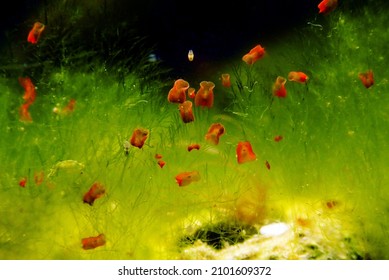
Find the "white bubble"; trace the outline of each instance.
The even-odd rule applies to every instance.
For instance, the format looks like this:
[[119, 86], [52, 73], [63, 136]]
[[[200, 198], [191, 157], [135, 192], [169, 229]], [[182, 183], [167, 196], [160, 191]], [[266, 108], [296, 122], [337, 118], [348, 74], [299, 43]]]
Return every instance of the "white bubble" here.
[[271, 236], [278, 236], [283, 234], [288, 231], [290, 227], [286, 224], [281, 222], [279, 223], [274, 223], [266, 225], [260, 228], [260, 232], [262, 235]]

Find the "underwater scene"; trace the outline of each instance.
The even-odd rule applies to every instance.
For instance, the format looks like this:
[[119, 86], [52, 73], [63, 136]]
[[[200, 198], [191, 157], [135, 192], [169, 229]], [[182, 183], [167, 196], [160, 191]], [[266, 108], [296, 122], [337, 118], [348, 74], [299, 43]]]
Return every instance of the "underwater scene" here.
[[220, 1], [202, 1], [44, 0], [19, 1], [11, 11], [3, 11], [0, 49], [0, 259], [79, 260], [232, 260], [344, 260], [389, 259], [389, 53], [388, 2], [367, 0], [241, 1], [229, 5]]

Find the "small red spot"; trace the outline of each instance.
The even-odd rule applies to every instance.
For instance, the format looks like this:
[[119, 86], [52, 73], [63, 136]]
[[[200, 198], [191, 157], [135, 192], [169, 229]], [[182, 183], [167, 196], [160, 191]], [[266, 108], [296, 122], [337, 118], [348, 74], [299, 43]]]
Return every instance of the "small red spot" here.
[[189, 152], [195, 149], [195, 150], [199, 150], [200, 149], [200, 145], [198, 144], [192, 144], [190, 145], [189, 145], [187, 149], [188, 151]]
[[310, 220], [303, 218], [297, 218], [296, 223], [297, 221], [297, 224], [303, 227], [307, 227], [311, 225], [311, 224]]
[[164, 163], [166, 162], [162, 160], [158, 160], [158, 166], [159, 164], [160, 168], [163, 168], [166, 163]]
[[27, 41], [32, 44], [37, 44], [38, 41], [41, 34], [45, 28], [45, 25], [39, 22], [35, 22], [34, 25], [30, 31], [27, 38]]
[[200, 180], [200, 175], [198, 171], [192, 171], [188, 172], [182, 172], [175, 177], [177, 183], [180, 187], [189, 185], [190, 184], [193, 182], [196, 182]]
[[363, 73], [359, 73], [358, 77], [366, 88], [370, 88], [374, 83], [374, 78], [373, 71], [371, 70], [366, 71], [368, 72]]
[[319, 12], [319, 14], [323, 14], [326, 15], [335, 10], [338, 4], [338, 0], [324, 0], [318, 4]]
[[195, 105], [197, 106], [206, 107], [210, 108], [213, 107], [214, 97], [213, 89], [215, 88], [215, 84], [213, 82], [207, 81], [202, 81], [200, 84], [200, 88], [195, 96]]
[[105, 189], [104, 187], [101, 183], [97, 182], [96, 181], [84, 195], [83, 200], [84, 203], [87, 203], [92, 206], [95, 200], [101, 197], [105, 194]]
[[223, 74], [221, 76], [222, 81], [222, 85], [225, 87], [230, 87], [231, 85], [230, 75], [227, 73]]
[[194, 99], [196, 94], [195, 92], [195, 88], [190, 87], [188, 90], [188, 94], [189, 98]]
[[19, 186], [24, 188], [25, 187], [27, 182], [27, 178], [25, 177], [23, 177], [19, 182]]
[[249, 65], [252, 65], [258, 60], [262, 58], [265, 54], [265, 50], [261, 45], [257, 45], [248, 52], [250, 53], [245, 54], [241, 59]]
[[193, 122], [195, 118], [194, 117], [193, 111], [192, 108], [192, 102], [190, 101], [185, 101], [178, 106], [181, 118], [185, 124], [186, 123]]
[[135, 147], [142, 148], [147, 138], [149, 133], [147, 129], [140, 128], [136, 128], [138, 129], [135, 129], [132, 136], [130, 140], [131, 145]]
[[66, 115], [70, 114], [71, 113], [75, 110], [76, 102], [76, 100], [75, 99], [71, 99], [67, 105], [66, 105], [62, 111], [63, 114]]
[[283, 138], [283, 136], [279, 135], [278, 135], [274, 137], [274, 141], [276, 142], [280, 142]]
[[249, 141], [245, 141], [243, 142], [239, 142], [236, 149], [236, 154], [238, 163], [240, 164], [256, 160], [256, 156], [254, 152], [253, 151], [251, 144]]
[[265, 164], [268, 170], [270, 170], [271, 167], [270, 166], [269, 162], [267, 161], [266, 160]]
[[291, 71], [288, 75], [288, 80], [291, 81], [303, 84], [307, 82], [309, 78], [308, 77], [305, 73], [301, 72]]
[[225, 133], [225, 129], [223, 125], [219, 123], [215, 123], [211, 125], [206, 135], [205, 134], [205, 139], [209, 142], [215, 145], [217, 145], [219, 142], [220, 137]]
[[162, 155], [160, 154], [155, 154], [155, 158], [157, 159], [161, 159], [162, 157]]
[[189, 87], [189, 83], [186, 81], [182, 79], [179, 79], [175, 81], [173, 88], [169, 91], [168, 96], [168, 101], [172, 103], [183, 103], [185, 100], [186, 102], [186, 89], [187, 91]]
[[332, 209], [338, 205], [338, 202], [334, 200], [331, 200], [326, 202], [326, 207], [330, 209]]
[[287, 92], [285, 86], [286, 80], [284, 77], [278, 76], [274, 84], [273, 85], [273, 94], [277, 97], [281, 98], [285, 98], [287, 96]]
[[90, 237], [84, 238], [81, 240], [82, 244], [82, 248], [85, 250], [94, 249], [97, 247], [105, 245], [106, 241], [105, 236], [104, 234], [101, 234], [95, 237]]

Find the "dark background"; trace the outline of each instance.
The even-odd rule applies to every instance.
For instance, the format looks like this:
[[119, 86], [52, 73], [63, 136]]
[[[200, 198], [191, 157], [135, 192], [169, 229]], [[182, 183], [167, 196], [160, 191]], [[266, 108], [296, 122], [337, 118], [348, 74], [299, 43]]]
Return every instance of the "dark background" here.
[[[136, 53], [142, 53], [142, 49], [150, 48], [166, 66], [172, 68], [176, 76], [182, 75], [188, 68], [187, 54], [189, 49], [193, 49], [195, 56], [194, 63], [201, 69], [228, 59], [240, 57], [256, 44], [264, 45], [301, 26], [306, 26], [308, 21], [320, 23], [328, 16], [319, 15], [317, 6], [321, 0], [258, 0], [254, 1], [236, 0], [230, 3], [223, 1], [147, 0], [95, 0], [91, 1], [67, 0], [69, 8], [61, 21], [66, 22], [66, 17], [71, 18], [72, 11], [76, 12], [78, 6], [85, 2], [93, 3], [82, 7], [86, 9], [95, 9], [99, 10], [99, 16], [87, 16], [68, 29], [78, 30], [79, 37], [75, 36], [75, 45], [90, 49], [99, 50], [99, 55], [110, 57], [114, 48], [121, 49], [123, 56], [129, 56], [136, 57]], [[3, 43], [14, 38], [6, 34], [13, 30], [23, 34], [23, 41], [34, 20], [38, 20], [46, 24], [48, 28], [54, 25], [52, 18], [45, 23], [45, 16], [42, 10], [44, 6], [49, 6], [65, 0], [17, 0], [8, 2], [9, 8], [2, 7], [0, 17], [1, 30], [0, 39]], [[351, 10], [358, 6], [381, 3], [388, 3], [384, 1], [358, 0], [339, 0], [338, 9]], [[141, 47], [133, 48], [135, 38], [144, 38]], [[120, 36], [114, 37], [116, 30], [120, 30]], [[104, 35], [97, 40], [100, 31]], [[134, 52], [124, 52], [131, 48]], [[67, 34], [64, 26], [62, 33]], [[89, 11], [83, 11], [87, 15]]]

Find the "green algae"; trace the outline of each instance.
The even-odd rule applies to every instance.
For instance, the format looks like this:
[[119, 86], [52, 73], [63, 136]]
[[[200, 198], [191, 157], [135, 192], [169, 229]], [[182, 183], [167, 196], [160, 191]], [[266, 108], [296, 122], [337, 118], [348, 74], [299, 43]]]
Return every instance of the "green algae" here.
[[[230, 71], [233, 84], [229, 90], [216, 83], [219, 73], [215, 73], [215, 109], [194, 108], [195, 122], [184, 124], [180, 118], [176, 106], [167, 102], [167, 93], [173, 82], [125, 71], [124, 63], [113, 72], [106, 71], [105, 65], [96, 62], [93, 70], [74, 71], [68, 58], [58, 69], [45, 63], [43, 73], [36, 82], [38, 98], [31, 107], [32, 123], [19, 122], [18, 108], [22, 101], [23, 90], [15, 79], [3, 78], [0, 82], [1, 95], [0, 206], [0, 259], [182, 259], [178, 240], [186, 240], [187, 246], [208, 242], [209, 258], [223, 257], [210, 252], [243, 243], [255, 235], [255, 227], [273, 221], [299, 223], [309, 243], [298, 243], [292, 235], [289, 242], [301, 245], [301, 251], [293, 251], [265, 257], [283, 259], [307, 255], [313, 259], [329, 258], [356, 259], [361, 258], [388, 259], [387, 221], [388, 177], [386, 170], [388, 163], [388, 71], [385, 63], [388, 53], [385, 43], [389, 37], [385, 23], [386, 13], [374, 15], [373, 11], [364, 8], [357, 17], [340, 11], [325, 19], [321, 29], [308, 25], [266, 46], [267, 56], [249, 68], [238, 58], [233, 61], [234, 67], [221, 69], [221, 73]], [[288, 95], [284, 100], [273, 97], [271, 89], [276, 77], [295, 70], [305, 71], [309, 77], [308, 85], [286, 83]], [[142, 149], [130, 147], [126, 156], [122, 145], [137, 127], [147, 128], [151, 133]], [[241, 165], [237, 163], [235, 153], [237, 142], [250, 141], [257, 156], [257, 161]], [[90, 206], [82, 202], [83, 195], [96, 180], [106, 187], [106, 194]], [[217, 146], [207, 143], [204, 137], [210, 125], [217, 122], [223, 123], [227, 131]], [[174, 178], [178, 173], [197, 169], [201, 175], [200, 181], [183, 188], [179, 188]], [[104, 233], [107, 239], [106, 245], [89, 251], [82, 250], [80, 239]], [[357, 75], [371, 68], [375, 73], [375, 84], [369, 89], [364, 88]], [[71, 98], [77, 100], [75, 111], [68, 116], [54, 114], [53, 107], [64, 107]], [[59, 168], [58, 164], [65, 160], [83, 168]], [[160, 169], [154, 156], [159, 153], [167, 164]], [[331, 240], [342, 240], [341, 244], [354, 243], [345, 251]], [[187, 145], [200, 143], [201, 149], [187, 152]], [[34, 176], [42, 171], [44, 175], [44, 181], [39, 185]], [[333, 210], [325, 206], [328, 201], [340, 202]], [[23, 189], [18, 182], [24, 177], [28, 180]], [[278, 143], [273, 140], [277, 134], [284, 138]], [[266, 256], [253, 252], [252, 259]], [[198, 87], [195, 81], [189, 81], [191, 86]], [[331, 245], [336, 253], [329, 255]]]

